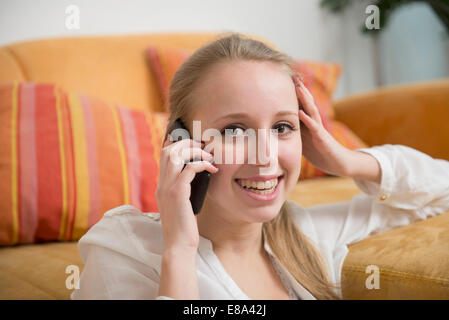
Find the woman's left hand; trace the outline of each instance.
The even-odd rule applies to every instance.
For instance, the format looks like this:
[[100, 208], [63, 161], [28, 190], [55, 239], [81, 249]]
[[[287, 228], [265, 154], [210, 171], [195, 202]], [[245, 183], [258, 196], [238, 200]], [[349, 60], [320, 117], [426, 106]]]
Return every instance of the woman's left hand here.
[[303, 154], [310, 163], [317, 168], [329, 174], [337, 176], [348, 176], [350, 171], [349, 167], [353, 158], [353, 151], [344, 147], [324, 128], [322, 120], [314, 101], [313, 97], [298, 77], [294, 76], [293, 78], [300, 107], [299, 114], [299, 118], [302, 123], [300, 130], [302, 142]]

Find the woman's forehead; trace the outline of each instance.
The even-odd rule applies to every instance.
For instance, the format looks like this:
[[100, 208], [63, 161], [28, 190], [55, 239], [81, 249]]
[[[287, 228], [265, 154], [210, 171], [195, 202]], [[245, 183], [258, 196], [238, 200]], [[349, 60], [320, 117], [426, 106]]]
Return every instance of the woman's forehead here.
[[[218, 97], [229, 99], [230, 98], [238, 98], [242, 96], [246, 93], [250, 94], [255, 93], [260, 94], [265, 92], [269, 93], [284, 89], [290, 84], [294, 86], [290, 74], [280, 64], [276, 64], [272, 62], [262, 61], [235, 61], [237, 62], [222, 63], [218, 65], [205, 75], [205, 81], [201, 85], [206, 90], [214, 90], [208, 93], [212, 93], [216, 92]], [[238, 96], [234, 95], [239, 92]]]
[[215, 77], [209, 76], [209, 81], [205, 81], [196, 93], [194, 111], [192, 116], [196, 119], [213, 119], [222, 118], [228, 115], [239, 113], [246, 113], [250, 115], [256, 113], [263, 113], [269, 116], [282, 111], [297, 111], [298, 105], [293, 81], [288, 73], [277, 66], [266, 66], [260, 63], [245, 65], [240, 68], [239, 65], [232, 65], [222, 72], [214, 73]]

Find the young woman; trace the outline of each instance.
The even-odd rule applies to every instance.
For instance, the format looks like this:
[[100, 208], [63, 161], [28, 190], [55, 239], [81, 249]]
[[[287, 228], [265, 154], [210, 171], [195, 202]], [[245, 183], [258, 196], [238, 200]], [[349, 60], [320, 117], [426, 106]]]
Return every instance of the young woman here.
[[[170, 88], [170, 124], [180, 118], [189, 131], [193, 132], [193, 121], [199, 121], [202, 133], [215, 128], [224, 137], [220, 151], [208, 141], [203, 143], [189, 139], [174, 142], [166, 137], [161, 154], [159, 182], [156, 195], [160, 213], [143, 213], [128, 204], [109, 211], [79, 240], [79, 249], [85, 264], [78, 289], [73, 292], [72, 299], [340, 299], [342, 294], [339, 285], [342, 265], [350, 244], [377, 233], [449, 210], [449, 162], [432, 158], [414, 149], [400, 145], [385, 145], [351, 151], [339, 144], [324, 128], [313, 98], [291, 67], [293, 60], [259, 42], [237, 34], [232, 34], [220, 38], [196, 51], [177, 71]], [[304, 208], [286, 199], [298, 181], [302, 153], [315, 166], [332, 175], [352, 177], [364, 194], [355, 196], [350, 202], [322, 205]], [[249, 141], [244, 139], [251, 129], [265, 129], [264, 134], [257, 135], [257, 150], [263, 149], [270, 158], [271, 174], [261, 174], [269, 165], [259, 159], [250, 163], [246, 153], [243, 164], [235, 161], [213, 164], [213, 160], [231, 150], [249, 151]], [[212, 175], [201, 212], [194, 216], [190, 202], [191, 182], [200, 171], [207, 171]], [[273, 135], [277, 139], [276, 149], [268, 142]], [[183, 166], [185, 162], [193, 158], [202, 159]], [[179, 155], [183, 161], [173, 161], [172, 155]]]

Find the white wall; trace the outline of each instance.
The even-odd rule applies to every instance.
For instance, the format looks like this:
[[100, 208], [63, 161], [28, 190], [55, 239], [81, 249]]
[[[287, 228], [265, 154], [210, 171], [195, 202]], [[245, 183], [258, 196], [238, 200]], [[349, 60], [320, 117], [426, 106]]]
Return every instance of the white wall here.
[[381, 74], [382, 83], [386, 85], [419, 81], [424, 81], [432, 79], [447, 77], [449, 76], [449, 36], [446, 32], [443, 24], [430, 7], [423, 3], [414, 3], [414, 4], [401, 8], [392, 15], [388, 28], [383, 32], [380, 38]]
[[[319, 0], [190, 0], [186, 1], [180, 0], [129, 0], [125, 1], [111, 0], [39, 0], [0, 0], [0, 45], [39, 38], [110, 34], [145, 33], [167, 31], [219, 31], [230, 30], [263, 36], [276, 44], [279, 48], [295, 58], [337, 62], [343, 65], [343, 73], [335, 97], [339, 98], [351, 93], [369, 90], [375, 87], [375, 76], [373, 64], [373, 55], [374, 49], [372, 40], [361, 35], [358, 29], [365, 18], [364, 5], [357, 5], [343, 15], [333, 15], [319, 7]], [[80, 7], [80, 30], [70, 30], [65, 27], [65, 8], [72, 3]]]

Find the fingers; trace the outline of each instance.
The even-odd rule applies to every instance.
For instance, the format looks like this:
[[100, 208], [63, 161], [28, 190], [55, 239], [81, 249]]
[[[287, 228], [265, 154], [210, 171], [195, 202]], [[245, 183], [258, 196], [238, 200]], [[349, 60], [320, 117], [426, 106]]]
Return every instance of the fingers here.
[[300, 102], [302, 105], [305, 113], [307, 113], [310, 117], [316, 121], [321, 124], [321, 118], [318, 109], [315, 104], [313, 96], [310, 93], [307, 89], [302, 82], [297, 86], [296, 87], [296, 92]]
[[162, 162], [166, 162], [170, 160], [169, 157], [170, 159], [171, 154], [179, 152], [180, 149], [189, 148], [200, 148], [202, 147], [202, 143], [191, 139], [184, 139], [176, 142], [172, 142], [168, 143], [169, 139], [166, 139], [165, 145], [162, 149], [161, 154], [161, 160]]
[[165, 143], [164, 141], [164, 146], [161, 151], [160, 158], [160, 175], [164, 175], [167, 170], [167, 165], [170, 164], [170, 159], [171, 161], [172, 154], [176, 154], [180, 148], [193, 147], [201, 147], [201, 143], [198, 142], [190, 139], [184, 139], [180, 141], [175, 142], [171, 142], [169, 138], [166, 138]]
[[[213, 160], [213, 155], [210, 153], [200, 148], [194, 147], [190, 148], [185, 148], [181, 150], [180, 151], [179, 159], [178, 160], [182, 161], [184, 163], [193, 159], [197, 159], [199, 160], [201, 159], [211, 161]], [[171, 161], [174, 160], [176, 161], [176, 159], [170, 159]]]
[[300, 121], [301, 121], [306, 125], [309, 130], [314, 131], [319, 130], [318, 123], [309, 116], [302, 110], [299, 111], [299, 115]]
[[169, 133], [167, 132], [164, 139], [163, 146], [164, 147], [168, 146], [169, 145], [173, 144], [180, 141], [192, 141], [200, 143], [198, 141], [191, 139], [183, 139], [175, 141], [171, 140], [173, 139]]
[[322, 120], [317, 107], [316, 107], [313, 96], [309, 91], [304, 85], [302, 81], [300, 81], [298, 77], [294, 77], [295, 87], [297, 95], [300, 105], [300, 109], [303, 109], [305, 113], [322, 126]]
[[168, 145], [162, 149], [160, 165], [160, 174], [166, 181], [173, 182], [183, 169], [186, 162], [196, 159], [212, 161], [214, 156], [210, 153], [202, 149], [202, 143], [189, 139], [184, 139]]
[[206, 161], [193, 161], [195, 162], [191, 162], [187, 163], [185, 167], [179, 175], [178, 179], [179, 183], [191, 183], [197, 173], [204, 171], [207, 171], [213, 174], [217, 172], [218, 168], [213, 165], [210, 162]]
[[168, 160], [174, 163], [180, 163], [184, 164], [185, 161], [197, 157], [195, 158], [210, 160], [212, 159], [212, 155], [208, 152], [202, 149], [202, 143], [189, 139], [184, 139], [173, 144], [168, 147], [170, 151], [170, 156]]

